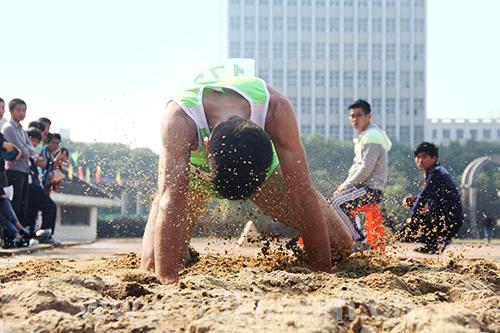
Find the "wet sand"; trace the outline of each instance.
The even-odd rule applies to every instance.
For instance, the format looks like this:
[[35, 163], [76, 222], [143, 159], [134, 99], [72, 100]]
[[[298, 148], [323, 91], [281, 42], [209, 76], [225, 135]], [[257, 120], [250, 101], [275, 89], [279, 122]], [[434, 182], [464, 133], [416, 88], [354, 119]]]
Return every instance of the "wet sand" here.
[[264, 256], [256, 246], [238, 248], [234, 241], [195, 239], [192, 245], [203, 254], [195, 265], [183, 271], [180, 283], [173, 285], [163, 285], [151, 274], [138, 270], [140, 245], [137, 240], [109, 241], [63, 249], [57, 249], [0, 260], [0, 332], [150, 332], [350, 332], [386, 331], [391, 332], [500, 332], [500, 281], [498, 265], [500, 261], [500, 243], [485, 245], [478, 242], [458, 242], [440, 256], [427, 256], [411, 252], [413, 245], [401, 244], [388, 248], [387, 255], [369, 254], [355, 254], [335, 265], [333, 274], [312, 273], [300, 259], [288, 252], [275, 250]]

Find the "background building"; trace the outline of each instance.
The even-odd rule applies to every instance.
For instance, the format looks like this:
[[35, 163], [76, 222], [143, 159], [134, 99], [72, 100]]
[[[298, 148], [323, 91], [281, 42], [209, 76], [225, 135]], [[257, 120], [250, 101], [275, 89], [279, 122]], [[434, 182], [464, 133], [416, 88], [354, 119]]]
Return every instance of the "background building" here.
[[357, 98], [365, 98], [372, 104], [374, 119], [392, 138], [404, 144], [410, 144], [423, 141], [426, 110], [425, 76], [426, 62], [426, 0], [229, 0], [228, 13], [228, 45], [229, 57], [241, 57], [256, 59], [257, 74], [288, 96], [294, 105], [302, 134], [317, 133], [340, 140], [351, 140], [354, 134], [347, 117], [346, 106]]
[[427, 122], [425, 140], [438, 144], [447, 144], [452, 141], [456, 141], [463, 143], [468, 140], [479, 141], [500, 141], [500, 118], [492, 119], [429, 119]]

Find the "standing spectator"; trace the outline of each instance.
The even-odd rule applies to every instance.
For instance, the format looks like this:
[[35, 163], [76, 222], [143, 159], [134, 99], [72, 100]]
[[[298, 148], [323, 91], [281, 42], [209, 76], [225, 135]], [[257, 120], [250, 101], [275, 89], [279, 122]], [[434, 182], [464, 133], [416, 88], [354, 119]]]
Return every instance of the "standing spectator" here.
[[[55, 240], [52, 236], [55, 230], [56, 212], [56, 205], [50, 197], [44, 190], [39, 179], [39, 174], [36, 161], [34, 159], [30, 159], [30, 171], [29, 200], [30, 204], [28, 210], [26, 220], [32, 234], [35, 234], [35, 228], [36, 218], [40, 210], [42, 213], [42, 224], [41, 229], [48, 230], [50, 229], [50, 236], [40, 237], [38, 240], [42, 243], [48, 243], [54, 245], [60, 245], [59, 241]], [[30, 128], [27, 132], [29, 138], [33, 146], [38, 146], [41, 142], [42, 136], [39, 130], [35, 128]]]
[[38, 119], [38, 121], [44, 124], [45, 128], [42, 132], [43, 143], [46, 144], [48, 143], [48, 134], [50, 133], [51, 121], [50, 119], [45, 117], [42, 117]]
[[5, 109], [5, 103], [3, 99], [1, 97], [0, 100], [0, 132], [3, 126], [7, 121], [4, 117]]
[[425, 178], [424, 186], [416, 198], [412, 194], [404, 198], [403, 205], [409, 209], [411, 206], [412, 212], [411, 216], [398, 232], [399, 238], [404, 241], [423, 242], [425, 245], [417, 249], [418, 252], [434, 254], [443, 252], [446, 247], [451, 241], [452, 237], [456, 235], [463, 223], [464, 218], [461, 204], [459, 191], [448, 171], [438, 162], [438, 149], [433, 143], [423, 142], [417, 146], [414, 152], [415, 162], [418, 168], [423, 171]]
[[488, 212], [483, 212], [481, 218], [481, 226], [483, 233], [485, 239], [486, 237], [486, 239], [489, 244], [492, 238], [492, 237], [494, 222], [495, 222], [491, 214], [487, 213]]
[[366, 236], [360, 225], [357, 225], [355, 221], [351, 216], [352, 210], [363, 205], [381, 202], [384, 189], [386, 185], [388, 172], [388, 152], [392, 145], [390, 140], [385, 133], [376, 125], [371, 123], [371, 107], [369, 103], [361, 99], [356, 101], [348, 107], [350, 114], [349, 118], [353, 127], [357, 132], [359, 136], [355, 140], [355, 153], [354, 162], [349, 171], [348, 178], [337, 188], [331, 200], [333, 206], [343, 221], [350, 229], [357, 246], [360, 246], [365, 240]]
[[28, 197], [29, 187], [28, 176], [30, 167], [29, 160], [31, 156], [37, 158], [36, 151], [29, 140], [27, 135], [23, 129], [21, 122], [25, 119], [27, 106], [23, 100], [16, 98], [9, 102], [9, 110], [11, 114], [11, 119], [3, 126], [2, 131], [5, 140], [14, 144], [19, 149], [21, 153], [20, 157], [16, 160], [6, 162], [6, 174], [10, 185], [14, 186], [14, 194], [12, 204], [15, 212], [19, 220], [24, 225], [28, 204]]

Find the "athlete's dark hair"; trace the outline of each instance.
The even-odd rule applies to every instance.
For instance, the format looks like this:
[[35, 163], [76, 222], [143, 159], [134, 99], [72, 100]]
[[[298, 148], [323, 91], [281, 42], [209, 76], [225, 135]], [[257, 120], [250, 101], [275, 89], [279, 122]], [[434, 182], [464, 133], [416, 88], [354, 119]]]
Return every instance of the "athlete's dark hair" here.
[[45, 123], [43, 124], [47, 124], [51, 125], [52, 124], [49, 118], [43, 117], [41, 117], [37, 120], [39, 121]]
[[16, 98], [9, 102], [9, 111], [12, 112], [15, 108], [18, 105], [22, 105], [26, 106], [26, 103], [22, 99]]
[[350, 110], [356, 108], [361, 108], [363, 111], [365, 115], [370, 114], [371, 112], [371, 108], [370, 104], [366, 101], [362, 99], [358, 99], [348, 106], [348, 110]]
[[41, 131], [42, 133], [45, 129], [45, 124], [43, 122], [39, 121], [31, 121], [28, 126], [28, 128], [29, 128], [33, 127]]
[[4, 102], [3, 98], [0, 97], [0, 102], [3, 102], [5, 105], [5, 100]]
[[423, 142], [419, 144], [414, 151], [414, 156], [416, 156], [421, 153], [424, 153], [432, 157], [438, 157], [438, 147], [432, 143], [427, 142]]
[[38, 128], [34, 127], [30, 127], [27, 131], [26, 134], [27, 132], [28, 137], [31, 137], [40, 141], [42, 140], [42, 136], [40, 130]]
[[212, 180], [216, 190], [226, 199], [235, 200], [244, 199], [251, 196], [265, 180], [273, 159], [273, 152], [271, 140], [264, 130], [255, 123], [240, 117], [234, 116], [216, 126], [212, 133], [208, 147], [208, 157]]

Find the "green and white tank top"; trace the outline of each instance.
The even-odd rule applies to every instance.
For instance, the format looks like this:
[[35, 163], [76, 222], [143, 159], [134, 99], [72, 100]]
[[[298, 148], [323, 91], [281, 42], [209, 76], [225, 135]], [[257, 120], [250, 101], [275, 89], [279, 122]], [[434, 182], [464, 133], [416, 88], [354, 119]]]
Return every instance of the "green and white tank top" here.
[[[173, 101], [180, 106], [195, 123], [197, 127], [199, 149], [191, 153], [190, 163], [192, 172], [202, 179], [209, 181], [209, 170], [206, 147], [204, 141], [208, 139], [210, 132], [203, 104], [203, 94], [205, 90], [209, 89], [220, 92], [226, 89], [232, 90], [247, 100], [251, 108], [250, 119], [265, 130], [265, 122], [267, 114], [270, 96], [267, 86], [264, 80], [251, 76], [240, 76], [236, 77], [225, 78], [213, 81], [194, 84], [189, 87], [185, 90], [175, 95]], [[274, 172], [279, 163], [279, 161], [273, 145], [273, 160], [267, 179]]]

